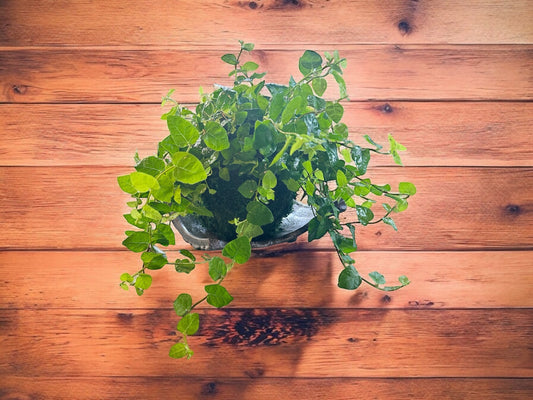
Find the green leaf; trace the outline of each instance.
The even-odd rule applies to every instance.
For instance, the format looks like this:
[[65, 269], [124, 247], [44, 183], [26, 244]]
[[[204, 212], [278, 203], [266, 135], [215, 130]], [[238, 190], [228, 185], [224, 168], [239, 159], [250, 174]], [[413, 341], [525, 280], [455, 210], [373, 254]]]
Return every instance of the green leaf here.
[[179, 150], [180, 148], [174, 141], [172, 135], [170, 135], [166, 137], [159, 143], [158, 150], [158, 157], [162, 157], [166, 154], [164, 153], [172, 154]]
[[316, 188], [312, 181], [308, 180], [305, 183], [304, 187], [305, 191], [309, 196], [313, 196]]
[[133, 282], [133, 277], [128, 273], [124, 273], [120, 276], [120, 280], [125, 282], [129, 282], [129, 283]]
[[350, 237], [346, 237], [336, 232], [332, 232], [330, 235], [337, 249], [338, 249], [343, 253], [348, 254], [353, 252], [357, 250], [357, 247], [354, 236]]
[[273, 121], [277, 121], [278, 117], [280, 116], [285, 106], [285, 97], [284, 93], [276, 93], [272, 98], [270, 104], [270, 108], [269, 112], [271, 117]]
[[343, 187], [347, 185], [348, 183], [346, 176], [343, 171], [339, 169], [338, 171], [337, 169], [336, 178], [337, 184], [339, 187]]
[[168, 262], [168, 261], [165, 255], [152, 252], [146, 252], [141, 255], [141, 258], [145, 267], [151, 270], [157, 270], [163, 268]]
[[322, 58], [319, 54], [314, 51], [306, 50], [302, 56], [299, 60], [299, 69], [301, 73], [305, 76], [314, 70], [321, 68], [322, 62]]
[[195, 264], [189, 260], [185, 259], [177, 259], [175, 262], [175, 268], [176, 272], [189, 274], [191, 271], [195, 269]]
[[383, 147], [383, 146], [378, 144], [372, 140], [372, 138], [368, 135], [364, 135], [365, 140], [372, 145], [375, 146], [376, 150], [380, 151]]
[[[126, 220], [126, 221], [132, 225], [142, 229], [146, 229], [149, 223], [150, 222], [142, 220], [139, 212], [135, 209], [133, 211], [132, 209], [132, 214], [124, 214], [123, 216]], [[137, 215], [137, 218], [133, 216], [133, 214]]]
[[170, 177], [171, 171], [160, 176], [157, 180], [160, 187], [161, 188], [151, 191], [155, 199], [165, 202], [171, 202], [174, 192], [174, 180]]
[[159, 189], [159, 184], [157, 180], [152, 176], [148, 174], [141, 172], [133, 172], [129, 175], [131, 182], [132, 186], [139, 192], [144, 192], [148, 191], [152, 189]]
[[167, 125], [174, 143], [179, 147], [184, 147], [191, 146], [196, 143], [200, 135], [197, 128], [193, 124], [187, 120], [179, 116], [167, 116]]
[[382, 285], [386, 283], [386, 281], [383, 275], [376, 271], [369, 273], [370, 278], [377, 284], [380, 285]]
[[242, 236], [231, 241], [224, 246], [222, 253], [223, 256], [230, 258], [239, 264], [244, 264], [250, 258], [251, 254], [251, 247], [250, 240], [247, 236]]
[[283, 182], [287, 188], [291, 191], [296, 192], [300, 189], [300, 185], [299, 184], [295, 179], [291, 178], [283, 180]]
[[230, 147], [228, 135], [224, 127], [217, 122], [213, 121], [208, 121], [205, 127], [206, 133], [203, 137], [205, 144], [210, 148], [216, 151], [221, 151], [226, 149]]
[[145, 204], [142, 209], [143, 215], [147, 218], [154, 221], [160, 221], [162, 217], [160, 213], [149, 205]]
[[127, 290], [125, 291], [129, 290], [129, 285], [127, 283], [123, 282], [121, 282], [119, 286], [124, 290]]
[[403, 194], [413, 195], [416, 194], [416, 189], [415, 185], [409, 182], [400, 182], [399, 185], [399, 192]]
[[226, 264], [225, 263], [223, 259], [217, 256], [215, 256], [209, 260], [209, 274], [211, 278], [215, 281], [217, 281], [222, 278], [226, 276], [227, 270]]
[[410, 280], [406, 277], [408, 276], [403, 275], [398, 278], [398, 279], [401, 284], [404, 285], [404, 286], [409, 284], [410, 282]]
[[182, 342], [178, 342], [171, 347], [169, 351], [169, 356], [176, 359], [186, 357], [189, 359], [193, 356], [193, 352], [188, 346], [188, 345]]
[[388, 204], [386, 203], [382, 203], [383, 208], [387, 211], [387, 213], [391, 212], [392, 211], [392, 207]]
[[164, 161], [158, 157], [152, 156], [148, 156], [150, 157], [145, 158], [138, 164], [134, 167], [137, 171], [146, 173], [154, 177], [158, 175], [164, 170], [166, 165]]
[[185, 152], [176, 152], [172, 157], [172, 162], [176, 167], [175, 172], [175, 178], [179, 181], [188, 184], [194, 184], [204, 180], [207, 178], [207, 173], [204, 168], [202, 164], [198, 158], [192, 154]]
[[408, 202], [404, 200], [398, 202], [395, 208], [399, 212], [405, 211], [408, 207]]
[[174, 309], [177, 315], [179, 316], [183, 316], [188, 313], [191, 309], [192, 305], [192, 298], [189, 294], [185, 293], [181, 293], [176, 299], [173, 304]]
[[270, 167], [276, 164], [283, 156], [287, 149], [289, 145], [292, 140], [292, 136], [286, 136], [286, 139], [283, 147], [282, 148], [276, 155], [272, 160], [269, 166]]
[[392, 135], [389, 134], [388, 138], [390, 146], [390, 150], [389, 150], [396, 164], [401, 165], [402, 165], [401, 159], [399, 155], [398, 151], [402, 151], [406, 150], [405, 146], [404, 146], [395, 140]]
[[312, 81], [312, 85], [313, 89], [317, 96], [322, 96], [326, 90], [327, 88], [327, 83], [326, 79], [322, 78], [316, 78]]
[[309, 222], [308, 227], [308, 243], [314, 240], [319, 239], [325, 235], [331, 227], [331, 222], [328, 218], [320, 216], [316, 216]]
[[168, 244], [173, 245], [175, 244], [175, 236], [173, 231], [170, 225], [164, 224], [162, 223], [157, 225], [157, 232], [165, 238], [168, 242]]
[[[349, 134], [348, 128], [346, 124], [342, 123], [339, 123], [334, 126], [334, 134], [335, 134], [333, 138], [336, 139], [344, 140], [348, 138]], [[342, 149], [345, 150], [349, 150], [347, 149]]]
[[343, 78], [338, 72], [334, 71], [332, 73], [334, 77], [338, 84], [340, 93], [340, 98], [346, 98], [347, 96], [346, 84]]
[[275, 198], [275, 193], [273, 189], [268, 189], [262, 186], [259, 186], [257, 192], [258, 190], [259, 197], [261, 201], [265, 201], [274, 200]]
[[186, 257], [193, 261], [196, 261], [196, 257], [190, 251], [183, 249], [179, 251], [180, 253], [181, 254]]
[[389, 217], [383, 217], [383, 222], [386, 224], [391, 226], [396, 231], [398, 231], [398, 229], [393, 219]]
[[360, 286], [362, 282], [362, 278], [353, 266], [349, 265], [348, 267], [344, 268], [339, 275], [338, 280], [338, 287], [344, 289], [351, 290], [355, 290]]
[[208, 294], [206, 299], [207, 303], [217, 308], [223, 307], [229, 304], [234, 299], [228, 292], [225, 288], [218, 284], [213, 284], [205, 286], [205, 290]]
[[148, 275], [149, 274], [140, 273], [136, 278], [134, 286], [139, 289], [144, 290], [148, 289], [151, 286], [152, 282], [152, 276]]
[[255, 193], [257, 189], [257, 184], [255, 181], [251, 180], [246, 180], [239, 186], [238, 190], [240, 194], [246, 198], [250, 199]]
[[133, 186], [131, 182], [130, 176], [129, 174], [127, 175], [117, 177], [118, 184], [121, 189], [122, 190], [127, 193], [131, 194], [135, 194], [137, 193], [137, 189]]
[[241, 43], [241, 48], [244, 50], [248, 51], [252, 51], [254, 48], [254, 44], [252, 43]]
[[254, 238], [255, 237], [262, 235], [264, 233], [263, 229], [259, 226], [253, 224], [246, 220], [243, 221], [237, 225], [236, 231], [239, 237], [240, 236], [245, 236], [249, 238], [250, 240]]
[[127, 238], [121, 243], [130, 250], [134, 252], [143, 252], [148, 248], [150, 239], [150, 235], [146, 232], [135, 232]]
[[306, 104], [305, 100], [301, 97], [299, 96], [295, 96], [297, 97], [292, 98], [289, 102], [285, 108], [282, 113], [281, 120], [282, 124], [287, 124], [298, 112], [302, 106], [302, 104]]
[[259, 66], [258, 64], [254, 62], [248, 61], [241, 66], [241, 70], [248, 72], [256, 70]]
[[199, 326], [199, 314], [195, 313], [191, 313], [186, 315], [178, 322], [177, 326], [177, 330], [181, 332], [186, 335], [191, 335], [195, 334], [198, 330]]
[[273, 222], [274, 220], [273, 214], [267, 206], [258, 201], [253, 201], [248, 203], [246, 207], [247, 211], [246, 219], [251, 223], [255, 225], [261, 226], [266, 225]]
[[273, 126], [269, 121], [265, 121], [265, 122], [257, 124], [255, 129], [254, 136], [253, 148], [259, 151], [262, 155], [267, 156], [271, 154], [276, 150], [275, 135], [275, 130]]
[[222, 61], [231, 65], [237, 65], [238, 63], [238, 61], [235, 55], [233, 54], [226, 54], [221, 57]]
[[267, 189], [272, 189], [276, 187], [277, 183], [277, 179], [275, 175], [271, 170], [266, 170], [262, 180], [262, 186], [266, 188]]
[[358, 170], [358, 175], [363, 175], [366, 173], [369, 162], [371, 157], [370, 154], [370, 150], [365, 148], [364, 149], [356, 145], [351, 150], [351, 155]]
[[344, 110], [343, 106], [341, 104], [332, 102], [328, 102], [326, 106], [326, 112], [331, 119], [336, 123], [340, 122], [343, 116]]
[[373, 213], [369, 208], [357, 205], [356, 206], [356, 211], [358, 218], [359, 222], [364, 226], [368, 225], [369, 221], [370, 223], [374, 217]]

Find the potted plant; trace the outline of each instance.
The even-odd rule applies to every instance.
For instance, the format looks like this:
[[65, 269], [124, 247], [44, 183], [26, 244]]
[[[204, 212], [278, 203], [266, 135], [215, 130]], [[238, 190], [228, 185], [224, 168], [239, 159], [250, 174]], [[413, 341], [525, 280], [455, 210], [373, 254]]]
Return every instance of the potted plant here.
[[[161, 118], [167, 122], [169, 135], [159, 142], [157, 154], [141, 159], [135, 154], [135, 171], [118, 178], [119, 187], [133, 198], [127, 203], [132, 210], [123, 217], [136, 228], [126, 232], [125, 247], [140, 254], [141, 268], [133, 274], [122, 273], [120, 286], [127, 291], [131, 286], [139, 296], [152, 285], [151, 271], [172, 265], [178, 273], [188, 274], [199, 264], [206, 264], [213, 282], [204, 286], [205, 296], [196, 300], [186, 293], [178, 294], [173, 306], [180, 319], [177, 326], [181, 339], [170, 348], [170, 356], [176, 358], [193, 356], [187, 339], [199, 329], [199, 315], [194, 309], [204, 301], [217, 308], [227, 305], [234, 299], [222, 284], [233, 267], [248, 261], [254, 243], [277, 236], [281, 222], [290, 215], [295, 203], [311, 211], [305, 228], [310, 242], [328, 234], [343, 266], [338, 278], [338, 287], [352, 291], [364, 283], [385, 291], [397, 290], [410, 282], [402, 275], [398, 283], [388, 286], [380, 273], [374, 272], [363, 278], [356, 269], [351, 255], [356, 249], [356, 227], [382, 222], [397, 230], [391, 214], [407, 209], [407, 199], [417, 192], [413, 183], [403, 182], [394, 190], [387, 184], [376, 184], [366, 175], [371, 154], [391, 155], [396, 163], [401, 164], [398, 152], [406, 149], [389, 135], [388, 150], [365, 135], [366, 145], [357, 144], [349, 139], [348, 128], [342, 121], [344, 110], [341, 101], [347, 99], [343, 70], [346, 62], [336, 51], [323, 57], [314, 51], [306, 50], [299, 60], [300, 79], [291, 77], [286, 84], [267, 83], [255, 62], [242, 60], [244, 54], [253, 50], [253, 44], [240, 41], [239, 53], [222, 55], [222, 60], [233, 67], [229, 75], [235, 80], [232, 87], [217, 86], [213, 93], [203, 94], [194, 111], [182, 106], [171, 98], [172, 90], [163, 99], [163, 104], [172, 106]], [[187, 249], [181, 249], [179, 259], [169, 260], [162, 248], [176, 243], [171, 223], [179, 220], [181, 224], [189, 218], [220, 240], [221, 254], [205, 254], [201, 260]], [[322, 96], [333, 81], [339, 89], [339, 97], [332, 101]], [[342, 221], [341, 212], [350, 208], [356, 217], [354, 221]]]

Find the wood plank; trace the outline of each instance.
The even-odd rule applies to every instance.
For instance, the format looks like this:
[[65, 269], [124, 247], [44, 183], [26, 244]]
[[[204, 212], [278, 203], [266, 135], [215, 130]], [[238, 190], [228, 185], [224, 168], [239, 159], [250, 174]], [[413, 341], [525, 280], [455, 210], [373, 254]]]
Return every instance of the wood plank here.
[[[349, 126], [352, 140], [362, 143], [362, 135], [367, 134], [382, 143], [387, 143], [387, 134], [391, 133], [409, 149], [402, 157], [406, 166], [533, 166], [533, 144], [529, 128], [530, 118], [533, 113], [533, 103], [495, 102], [346, 102], [344, 120]], [[160, 119], [162, 108], [152, 104], [99, 105], [1, 104], [0, 111], [3, 123], [0, 127], [3, 139], [0, 143], [0, 166], [15, 166], [106, 165], [131, 166], [136, 150], [143, 157], [153, 154], [159, 140], [168, 134], [165, 122]], [[391, 165], [388, 157], [373, 158], [373, 165]]]
[[[260, 44], [283, 44], [289, 36], [293, 44], [322, 43], [467, 43], [532, 43], [533, 33], [530, 21], [531, 5], [527, 0], [509, 1], [491, 1], [474, 0], [467, 3], [458, 0], [423, 2], [403, 0], [394, 0], [383, 3], [359, 0], [330, 2], [326, 0], [256, 0], [252, 1], [226, 0], [182, 0], [178, 7], [169, 7], [167, 3], [155, 4], [147, 0], [134, 2], [126, 7], [118, 0], [97, 3], [81, 0], [67, 2], [58, 7], [42, 1], [33, 0], [24, 2], [10, 1], [0, 3], [0, 15], [4, 16], [6, 22], [0, 25], [0, 45], [15, 46], [56, 45], [178, 45], [194, 47], [210, 43], [220, 45], [234, 44], [238, 38]], [[325, 23], [328, 35], [324, 35]]]
[[[531, 249], [533, 218], [531, 198], [526, 188], [533, 186], [533, 168], [426, 168], [376, 167], [371, 173], [374, 182], [397, 184], [401, 181], [411, 181], [417, 185], [418, 193], [411, 202], [409, 210], [394, 217], [399, 227], [400, 233], [383, 224], [370, 225], [358, 231], [359, 250], [426, 250]], [[125, 203], [129, 196], [121, 192], [116, 182], [116, 176], [128, 173], [130, 169], [114, 167], [0, 167], [0, 200], [5, 206], [0, 225], [0, 249], [121, 249], [125, 229], [131, 229], [121, 215], [129, 210]], [[312, 246], [332, 249], [329, 240], [322, 240]], [[346, 212], [346, 218], [354, 217], [353, 213]]]
[[[298, 307], [343, 308], [375, 308], [386, 309], [409, 308], [420, 309], [533, 307], [530, 291], [533, 281], [530, 271], [532, 253], [527, 251], [465, 252], [361, 252], [355, 254], [358, 270], [365, 275], [377, 269], [393, 282], [401, 274], [407, 275], [413, 283], [400, 291], [385, 293], [363, 285], [355, 292], [337, 288], [337, 277], [342, 268], [335, 253], [315, 251], [307, 252], [282, 250], [278, 254], [272, 250], [257, 252], [247, 264], [234, 269], [225, 281], [225, 286], [235, 298], [228, 308], [256, 307], [269, 308]], [[127, 252], [23, 252], [0, 252], [0, 281], [5, 289], [0, 300], [0, 309], [54, 308], [171, 309], [173, 300], [181, 293], [188, 292], [197, 300], [204, 296], [203, 286], [210, 281], [205, 267], [199, 266], [190, 275], [176, 274], [171, 266], [151, 273], [154, 280], [151, 288], [140, 298], [132, 292], [126, 293], [118, 287], [119, 275], [124, 272], [134, 273], [139, 267], [138, 256]], [[180, 255], [169, 251], [169, 260], [174, 260]], [[204, 254], [197, 251], [197, 258]]]
[[96, 399], [133, 400], [137, 399], [156, 400], [174, 398], [178, 393], [181, 400], [214, 399], [245, 400], [276, 399], [298, 399], [321, 400], [329, 398], [334, 387], [335, 399], [344, 400], [351, 400], [355, 398], [370, 399], [379, 399], [390, 398], [398, 400], [407, 399], [433, 400], [438, 393], [438, 399], [447, 400], [467, 399], [472, 400], [512, 400], [529, 398], [533, 393], [533, 379], [414, 378], [391, 379], [375, 378], [334, 378], [316, 379], [294, 378], [259, 378], [221, 379], [214, 377], [210, 378], [154, 377], [94, 377], [73, 378], [68, 376], [27, 378], [11, 376], [3, 376], [0, 392], [0, 399], [31, 398], [53, 400], [89, 400]]
[[60, 376], [170, 376], [263, 377], [488, 377], [531, 377], [533, 363], [531, 345], [533, 327], [531, 310], [508, 309], [504, 310], [343, 310], [321, 309], [230, 310], [202, 312], [202, 326], [197, 336], [189, 338], [189, 343], [196, 350], [193, 359], [180, 362], [167, 357], [169, 348], [176, 339], [174, 335], [175, 317], [172, 310], [149, 310], [114, 311], [92, 310], [79, 311], [61, 310], [3, 310], [0, 317], [0, 341], [3, 350], [0, 355], [0, 367], [4, 375], [55, 377]]
[[[181, 102], [198, 102], [198, 89], [201, 85], [208, 91], [214, 83], [229, 84], [231, 79], [226, 76], [230, 68], [219, 59], [222, 53], [232, 50], [167, 50], [161, 49], [113, 50], [69, 48], [55, 49], [34, 49], [0, 50], [0, 79], [3, 87], [0, 93], [0, 102], [92, 103], [97, 102], [129, 103], [142, 102], [159, 102], [171, 87], [176, 89], [176, 99]], [[533, 46], [457, 46], [399, 45], [377, 46], [356, 45], [348, 47], [341, 52], [348, 61], [345, 77], [351, 100], [387, 99], [452, 100], [531, 100], [533, 95], [533, 80], [530, 66], [533, 53]], [[286, 83], [290, 74], [297, 74], [298, 59], [304, 50], [279, 51], [258, 49], [254, 51], [254, 59], [261, 64], [260, 70], [269, 72], [267, 79], [273, 82]]]

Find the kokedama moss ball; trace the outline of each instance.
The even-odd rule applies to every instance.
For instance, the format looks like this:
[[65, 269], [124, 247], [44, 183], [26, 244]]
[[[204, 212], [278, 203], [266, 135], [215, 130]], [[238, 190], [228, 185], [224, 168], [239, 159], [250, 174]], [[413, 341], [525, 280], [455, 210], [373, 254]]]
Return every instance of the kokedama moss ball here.
[[[230, 181], [222, 180], [218, 175], [218, 171], [213, 171], [212, 175], [208, 177], [207, 182], [210, 188], [216, 190], [216, 194], [209, 194], [206, 192], [202, 197], [204, 204], [214, 215], [214, 217], [202, 217], [202, 222], [207, 229], [212, 232], [220, 239], [226, 241], [232, 240], [236, 238], [235, 225], [228, 222], [238, 218], [241, 220], [245, 219], [247, 214], [246, 207], [250, 200], [245, 198], [238, 190], [239, 186], [245, 181], [254, 177], [247, 175], [239, 175], [238, 171], [230, 172]], [[286, 217], [292, 210], [294, 201], [296, 196], [295, 192], [291, 191], [281, 182], [274, 188], [275, 196], [275, 200], [271, 201], [267, 206], [274, 216], [274, 222], [268, 225], [262, 226], [264, 233], [260, 238], [261, 239], [272, 237], [284, 217]]]

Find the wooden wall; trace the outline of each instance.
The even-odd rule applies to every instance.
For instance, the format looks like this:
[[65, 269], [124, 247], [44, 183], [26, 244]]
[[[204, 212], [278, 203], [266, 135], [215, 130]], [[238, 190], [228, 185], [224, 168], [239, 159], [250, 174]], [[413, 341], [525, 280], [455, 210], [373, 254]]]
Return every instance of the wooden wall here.
[[[385, 0], [232, 0], [88, 1], [0, 0], [0, 286], [0, 399], [326, 399], [523, 399], [533, 397], [532, 316], [533, 162], [532, 152], [533, 80], [533, 3], [529, 0]], [[384, 180], [414, 182], [419, 189], [407, 212], [398, 216], [399, 234], [385, 226], [374, 226], [359, 233], [358, 268], [367, 273], [375, 269], [394, 276], [404, 273], [414, 282], [409, 287], [389, 295], [365, 288], [352, 293], [338, 289], [335, 282], [340, 266], [327, 242], [306, 243], [305, 237], [297, 243], [255, 253], [250, 263], [234, 271], [226, 284], [236, 299], [226, 310], [202, 309], [206, 326], [191, 341], [196, 353], [191, 361], [175, 361], [167, 357], [177, 320], [171, 306], [177, 294], [195, 282], [197, 296], [208, 275], [200, 271], [185, 279], [166, 269], [156, 273], [153, 287], [141, 298], [118, 289], [119, 274], [137, 268], [136, 258], [121, 247], [127, 198], [116, 185], [116, 176], [131, 170], [133, 152], [148, 156], [165, 133], [158, 101], [172, 87], [180, 102], [195, 103], [200, 86], [229, 82], [220, 55], [236, 50], [238, 38], [257, 44], [253, 56], [275, 81], [297, 73], [297, 59], [304, 49], [339, 50], [348, 60], [346, 79], [351, 102], [346, 105], [346, 120], [356, 141], [366, 132], [382, 142], [389, 132], [408, 147], [403, 169], [382, 161], [373, 163], [372, 172]], [[240, 323], [249, 327], [249, 335], [237, 333]], [[277, 341], [260, 335], [275, 331]]]

